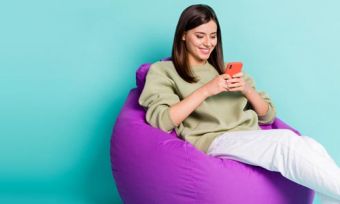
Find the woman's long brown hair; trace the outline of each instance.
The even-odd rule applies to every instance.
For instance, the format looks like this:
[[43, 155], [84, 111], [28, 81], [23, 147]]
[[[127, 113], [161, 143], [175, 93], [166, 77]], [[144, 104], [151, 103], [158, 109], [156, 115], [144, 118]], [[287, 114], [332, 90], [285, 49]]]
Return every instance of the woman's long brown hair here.
[[177, 71], [181, 78], [186, 81], [190, 83], [197, 82], [197, 79], [192, 74], [188, 60], [188, 55], [185, 43], [182, 39], [182, 37], [185, 32], [203, 24], [208, 23], [211, 19], [216, 23], [217, 27], [217, 43], [208, 60], [209, 63], [214, 66], [218, 73], [222, 75], [224, 68], [224, 63], [222, 46], [221, 31], [219, 23], [216, 15], [213, 9], [207, 5], [202, 4], [198, 4], [187, 7], [182, 13], [180, 17], [177, 25], [175, 34], [174, 39], [172, 51], [172, 60]]

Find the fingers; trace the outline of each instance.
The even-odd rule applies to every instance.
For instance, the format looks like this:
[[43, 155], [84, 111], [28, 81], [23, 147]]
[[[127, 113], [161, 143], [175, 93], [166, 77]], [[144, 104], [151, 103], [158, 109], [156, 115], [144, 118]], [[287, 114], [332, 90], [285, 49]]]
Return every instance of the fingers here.
[[[234, 82], [238, 81], [238, 80], [243, 78], [243, 73], [241, 72], [238, 73], [233, 75], [232, 77], [228, 74], [222, 74], [221, 76], [226, 80], [232, 80]], [[236, 80], [233, 80], [234, 79]]]
[[228, 74], [222, 74], [221, 76], [226, 80], [233, 78]]
[[231, 92], [239, 92], [237, 91], [242, 92], [243, 90], [243, 88], [241, 87], [238, 87], [234, 88], [229, 88], [228, 91]]
[[243, 77], [243, 73], [242, 72], [238, 72], [240, 73], [234, 74], [232, 78], [238, 78]]
[[228, 87], [227, 80], [226, 81], [223, 77], [222, 80], [220, 82], [220, 86], [223, 90], [224, 91], [228, 91]]
[[230, 75], [226, 74], [222, 74], [221, 76], [225, 81], [223, 88], [226, 90], [224, 91], [242, 91], [244, 87], [243, 73], [241, 72], [236, 74], [231, 77]]
[[240, 78], [231, 78], [233, 79], [228, 79], [227, 82], [230, 83], [238, 83], [242, 81], [242, 79]]
[[224, 79], [228, 77], [225, 75], [221, 75], [217, 76], [214, 80], [213, 79], [210, 83], [213, 91], [211, 92], [216, 93], [213, 95], [220, 93], [222, 91], [228, 91], [228, 88], [227, 81], [228, 80]]
[[232, 77], [228, 74], [225, 73], [220, 76], [223, 76], [225, 78], [230, 78], [228, 79], [234, 78], [238, 78], [243, 77], [243, 72], [239, 72], [239, 73], [233, 75], [233, 77]]
[[227, 80], [227, 84], [229, 91], [242, 91], [244, 89], [245, 83], [242, 77], [242, 75], [238, 75], [241, 77], [237, 78], [233, 77], [232, 79]]
[[227, 84], [229, 91], [242, 91], [244, 89], [245, 85], [244, 81], [240, 81], [236, 82], [227, 82]]
[[231, 90], [237, 88], [243, 88], [244, 84], [241, 82], [237, 83], [227, 83], [227, 85], [230, 91]]

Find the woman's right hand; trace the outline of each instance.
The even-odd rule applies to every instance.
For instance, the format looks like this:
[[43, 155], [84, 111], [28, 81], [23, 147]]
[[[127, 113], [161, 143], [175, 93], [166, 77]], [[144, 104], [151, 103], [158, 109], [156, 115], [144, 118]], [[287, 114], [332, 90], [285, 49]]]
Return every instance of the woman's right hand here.
[[205, 92], [206, 97], [209, 97], [220, 93], [226, 91], [228, 91], [227, 79], [228, 79], [232, 78], [227, 74], [223, 74], [217, 76], [203, 86], [201, 88], [203, 92], [204, 94]]
[[224, 91], [228, 91], [228, 87], [226, 79], [230, 79], [229, 75], [225, 74], [222, 74], [217, 76], [198, 89], [187, 96], [184, 99], [177, 103], [171, 106], [169, 110], [170, 117], [174, 125], [177, 126], [189, 116], [193, 111], [197, 109], [204, 100], [210, 96], [212, 96]]

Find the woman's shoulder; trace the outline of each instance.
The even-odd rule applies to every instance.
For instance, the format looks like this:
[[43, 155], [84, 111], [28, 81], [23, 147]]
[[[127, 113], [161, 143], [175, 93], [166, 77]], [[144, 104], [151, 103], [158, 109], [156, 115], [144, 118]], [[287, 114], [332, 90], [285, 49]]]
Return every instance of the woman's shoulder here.
[[172, 61], [158, 61], [153, 63], [152, 63], [150, 67], [150, 71], [161, 73], [165, 73], [169, 74], [174, 73], [175, 69], [174, 65]]
[[170, 60], [166, 60], [168, 61], [158, 61], [151, 64], [151, 66], [154, 66], [163, 68], [163, 69], [167, 67], [174, 67], [174, 65], [172, 61]]

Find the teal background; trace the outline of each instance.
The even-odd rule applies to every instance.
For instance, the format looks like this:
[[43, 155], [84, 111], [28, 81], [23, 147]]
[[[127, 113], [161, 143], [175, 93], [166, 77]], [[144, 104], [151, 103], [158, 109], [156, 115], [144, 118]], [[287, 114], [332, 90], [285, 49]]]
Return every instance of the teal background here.
[[[142, 1], [104, 0], [53, 0], [47, 1], [39, 0], [25, 1], [0, 1], [0, 203], [121, 203], [111, 172], [109, 153], [109, 144], [112, 127], [130, 89], [135, 86], [135, 72], [139, 65], [146, 62], [153, 62], [170, 55], [173, 35], [177, 21], [182, 10], [191, 4], [203, 1], [166, 1], [146, 0]], [[340, 97], [339, 68], [340, 24], [339, 1], [334, 0], [298, 1], [259, 0], [253, 1], [238, 0], [240, 1], [204, 1], [215, 9], [221, 23], [225, 61], [243, 61], [245, 70], [253, 76], [259, 90], [265, 90], [272, 98], [276, 105], [279, 117], [299, 130], [304, 134], [314, 138], [324, 145], [336, 162], [340, 165], [340, 135], [339, 122], [340, 108], [339, 103]]]

